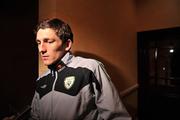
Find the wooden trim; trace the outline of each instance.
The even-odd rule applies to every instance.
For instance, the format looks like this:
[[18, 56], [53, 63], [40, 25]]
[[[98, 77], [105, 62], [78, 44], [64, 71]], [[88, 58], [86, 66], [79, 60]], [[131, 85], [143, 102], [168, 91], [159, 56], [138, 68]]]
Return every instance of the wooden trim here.
[[120, 96], [123, 97], [127, 96], [138, 88], [138, 84], [136, 84], [126, 89], [121, 92], [120, 91]]

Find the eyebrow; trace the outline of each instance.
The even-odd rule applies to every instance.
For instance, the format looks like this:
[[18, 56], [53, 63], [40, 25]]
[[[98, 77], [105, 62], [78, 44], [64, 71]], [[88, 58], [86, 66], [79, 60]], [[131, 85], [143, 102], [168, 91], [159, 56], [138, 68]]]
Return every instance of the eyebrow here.
[[[49, 38], [45, 38], [41, 41], [46, 41], [51, 40]], [[36, 39], [36, 41], [40, 41], [42, 40]]]

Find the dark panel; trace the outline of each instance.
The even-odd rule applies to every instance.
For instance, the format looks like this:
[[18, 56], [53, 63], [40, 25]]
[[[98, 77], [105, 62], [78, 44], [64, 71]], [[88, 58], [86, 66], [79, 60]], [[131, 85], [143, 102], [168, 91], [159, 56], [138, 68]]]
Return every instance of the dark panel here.
[[0, 26], [1, 26], [0, 33], [0, 56], [1, 54], [0, 61], [1, 68], [0, 73], [1, 77], [0, 92], [1, 96], [0, 107], [0, 120], [4, 116], [8, 115], [14, 112], [18, 111], [26, 105], [30, 103], [34, 92], [34, 88], [35, 80], [38, 74], [38, 63], [37, 50], [35, 42], [35, 36], [33, 30], [38, 20], [38, 0], [14, 0], [12, 1], [2, 0], [0, 6], [0, 13], [1, 17]]
[[180, 119], [179, 114], [177, 110], [180, 106], [180, 66], [179, 62], [180, 58], [180, 27], [170, 28], [158, 30], [147, 31], [139, 32], [138, 35], [138, 80], [139, 85], [138, 94], [138, 108], [139, 120], [159, 120], [161, 119], [166, 120], [175, 119]]

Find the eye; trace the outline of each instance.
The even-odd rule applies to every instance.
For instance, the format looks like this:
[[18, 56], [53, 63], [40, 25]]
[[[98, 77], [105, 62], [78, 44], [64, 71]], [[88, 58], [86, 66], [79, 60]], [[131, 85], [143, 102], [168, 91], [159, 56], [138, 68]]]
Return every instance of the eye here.
[[55, 40], [49, 40], [46, 42], [51, 43], [55, 42], [53, 41]]

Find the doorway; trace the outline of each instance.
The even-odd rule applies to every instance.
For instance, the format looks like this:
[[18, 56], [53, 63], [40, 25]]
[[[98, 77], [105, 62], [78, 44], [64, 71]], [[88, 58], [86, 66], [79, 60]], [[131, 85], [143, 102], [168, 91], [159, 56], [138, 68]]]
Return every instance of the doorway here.
[[139, 86], [138, 91], [138, 116], [139, 120], [158, 120], [163, 119], [163, 120], [176, 118], [180, 118], [178, 111], [176, 111], [180, 106], [180, 26], [175, 28], [171, 28], [155, 30], [138, 32], [138, 82]]

